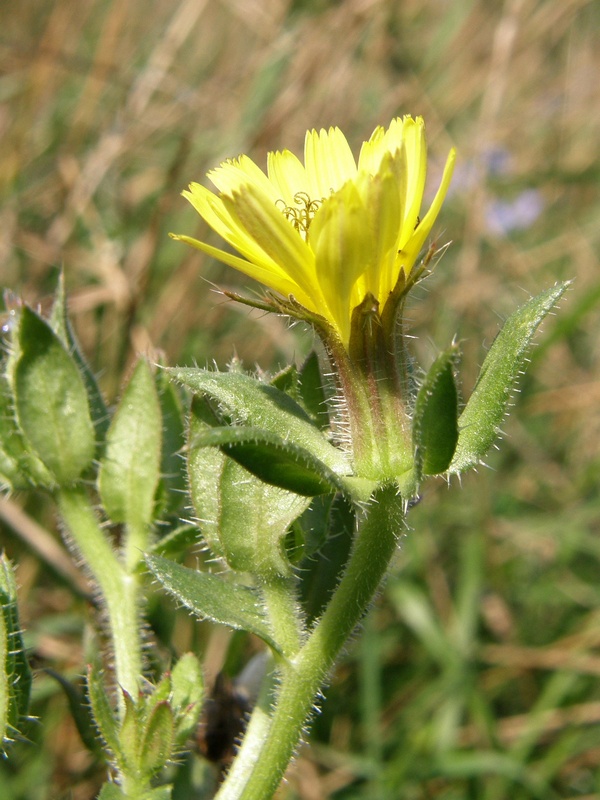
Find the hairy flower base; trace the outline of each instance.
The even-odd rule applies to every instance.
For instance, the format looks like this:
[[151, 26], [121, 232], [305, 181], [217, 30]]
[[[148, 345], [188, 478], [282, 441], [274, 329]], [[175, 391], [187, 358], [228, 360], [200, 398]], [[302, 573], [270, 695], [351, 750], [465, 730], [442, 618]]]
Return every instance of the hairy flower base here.
[[334, 382], [336, 391], [332, 403], [334, 434], [337, 441], [350, 452], [355, 476], [375, 482], [396, 481], [406, 497], [412, 497], [414, 490], [411, 473], [413, 461], [410, 411], [413, 405], [416, 389], [408, 374], [409, 361], [404, 340], [401, 308], [407, 293], [425, 269], [435, 251], [431, 249], [419, 268], [413, 271], [406, 282], [400, 281], [381, 314], [376, 298], [369, 294], [353, 311], [350, 341], [345, 345], [332, 325], [324, 318], [310, 312], [291, 297], [287, 300], [273, 294], [267, 295], [263, 301], [253, 300], [229, 291], [223, 292], [227, 297], [250, 306], [310, 322], [322, 341], [330, 367], [328, 373]]
[[454, 162], [454, 151], [450, 151], [439, 189], [428, 211], [420, 217], [426, 174], [426, 149], [423, 119], [395, 118], [387, 129], [378, 126], [355, 159], [342, 132], [336, 128], [306, 133], [303, 163], [288, 150], [268, 154], [266, 175], [247, 155], [225, 162], [208, 174], [218, 193], [194, 183], [183, 193], [202, 217], [239, 255], [233, 254], [187, 236], [174, 236], [264, 283], [271, 290], [263, 300], [250, 300], [228, 292], [234, 300], [311, 323], [325, 345], [337, 391], [333, 412], [336, 437], [349, 449], [355, 476], [377, 482], [395, 481], [408, 496], [416, 490], [412, 478], [414, 457], [410, 416], [415, 397], [408, 373], [409, 363], [402, 326], [404, 298], [431, 261], [433, 246], [417, 266], [417, 259], [429, 235], [449, 185]]

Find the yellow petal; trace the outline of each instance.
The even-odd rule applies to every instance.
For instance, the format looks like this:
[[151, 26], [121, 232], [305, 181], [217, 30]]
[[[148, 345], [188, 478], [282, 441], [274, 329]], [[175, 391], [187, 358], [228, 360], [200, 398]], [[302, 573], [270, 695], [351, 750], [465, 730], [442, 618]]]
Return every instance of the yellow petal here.
[[450, 184], [455, 162], [455, 152], [454, 147], [448, 155], [441, 182], [435, 197], [428, 211], [398, 256], [398, 264], [408, 274], [414, 265], [434, 224]]
[[170, 233], [170, 237], [175, 240], [183, 242], [197, 249], [230, 266], [265, 285], [269, 286], [284, 296], [296, 295], [297, 291], [296, 285], [276, 267], [265, 267], [252, 263], [227, 252], [191, 237]]
[[309, 230], [309, 242], [315, 253], [317, 278], [330, 313], [343, 340], [347, 342], [350, 334], [351, 308], [351, 296], [357, 279], [368, 267], [373, 251], [373, 239], [368, 223], [367, 214], [356, 188], [352, 182], [347, 182], [340, 190], [325, 200], [317, 212]]
[[368, 291], [372, 294], [383, 304], [395, 284], [397, 276], [394, 268], [402, 221], [402, 205], [398, 182], [398, 165], [401, 155], [386, 153], [380, 165], [378, 174], [372, 176], [359, 173], [359, 189], [368, 219], [373, 241], [373, 250], [369, 267], [359, 284], [362, 295], [358, 302], [362, 300]]
[[268, 153], [268, 176], [284, 206], [294, 207], [296, 203], [296, 194], [301, 193], [309, 194], [309, 185], [304, 167], [298, 158], [288, 150]]
[[404, 245], [413, 232], [417, 223], [422, 202], [426, 176], [426, 149], [424, 127], [421, 121], [416, 121], [409, 118], [404, 120], [403, 135], [406, 169], [406, 202], [404, 210], [403, 227], [403, 236], [399, 246], [404, 248]]
[[358, 170], [366, 172], [374, 175], [379, 169], [382, 158], [386, 151], [384, 144], [385, 130], [382, 126], [378, 126], [374, 131], [369, 140], [362, 145], [359, 156], [358, 163]]
[[341, 187], [346, 181], [355, 177], [357, 172], [355, 159], [344, 135], [338, 128], [331, 128], [326, 132], [323, 128], [318, 134], [316, 130], [307, 132], [305, 142], [305, 166], [310, 189], [309, 193], [312, 199], [323, 199]]
[[208, 173], [209, 178], [220, 192], [230, 196], [243, 185], [250, 183], [259, 187], [273, 202], [278, 198], [275, 189], [263, 171], [246, 155], [242, 155], [235, 159], [231, 159], [224, 162], [218, 167]]
[[273, 267], [279, 268], [276, 262], [262, 250], [257, 242], [246, 230], [237, 218], [230, 211], [222, 198], [216, 196], [204, 187], [198, 184], [191, 184], [189, 192], [183, 192], [183, 194], [216, 233], [250, 261], [256, 263], [266, 269]]
[[200, 184], [192, 183], [187, 191], [181, 193], [192, 205], [200, 215], [215, 231], [232, 245], [237, 247], [240, 243], [241, 232], [236, 222], [232, 219], [221, 198], [215, 195]]
[[311, 250], [298, 232], [277, 207], [264, 196], [259, 188], [253, 185], [245, 185], [232, 198], [224, 197], [223, 201], [228, 211], [263, 253], [273, 260], [297, 287], [296, 298], [313, 311], [318, 311], [318, 304], [321, 300], [320, 293], [315, 278], [314, 256]]
[[193, 183], [184, 194], [210, 226], [241, 255], [237, 256], [187, 237], [179, 237], [283, 294], [291, 294], [308, 309], [327, 318], [347, 343], [352, 311], [369, 294], [374, 294], [382, 308], [397, 282], [400, 269], [409, 274], [433, 226], [449, 185], [455, 153], [449, 155], [438, 192], [423, 219], [419, 220], [426, 176], [427, 159], [423, 119], [406, 116], [393, 119], [387, 129], [378, 126], [361, 149], [357, 165], [344, 134], [337, 128], [306, 132], [304, 164], [288, 150], [268, 154], [266, 175], [247, 155], [227, 161], [208, 174], [220, 195]]

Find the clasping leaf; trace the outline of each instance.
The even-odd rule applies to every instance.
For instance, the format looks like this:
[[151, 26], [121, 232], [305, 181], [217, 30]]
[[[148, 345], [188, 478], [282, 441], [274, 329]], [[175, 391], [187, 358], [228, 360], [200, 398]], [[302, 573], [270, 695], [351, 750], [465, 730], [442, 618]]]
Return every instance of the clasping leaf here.
[[556, 304], [570, 284], [566, 282], [558, 284], [528, 301], [509, 317], [494, 341], [482, 366], [475, 388], [459, 419], [459, 436], [455, 454], [450, 467], [450, 472], [457, 473], [477, 465], [485, 455], [498, 436], [501, 423], [506, 413], [511, 394], [524, 364], [527, 349], [540, 323]]

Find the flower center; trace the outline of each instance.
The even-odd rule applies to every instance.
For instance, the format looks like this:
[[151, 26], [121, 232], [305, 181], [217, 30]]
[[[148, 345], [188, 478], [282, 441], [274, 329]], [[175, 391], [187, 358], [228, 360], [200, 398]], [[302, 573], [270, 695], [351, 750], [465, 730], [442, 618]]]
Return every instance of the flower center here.
[[308, 193], [300, 191], [294, 195], [294, 206], [286, 206], [283, 200], [278, 200], [276, 204], [281, 204], [282, 212], [286, 219], [291, 222], [297, 231], [306, 239], [309, 227], [315, 214], [322, 202], [322, 200], [311, 199]]

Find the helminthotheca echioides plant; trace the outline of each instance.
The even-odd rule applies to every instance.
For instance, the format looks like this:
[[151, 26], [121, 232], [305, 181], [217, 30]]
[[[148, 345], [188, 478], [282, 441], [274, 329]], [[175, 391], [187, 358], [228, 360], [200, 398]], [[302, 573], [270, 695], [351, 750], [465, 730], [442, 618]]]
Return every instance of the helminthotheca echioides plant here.
[[[7, 494], [43, 490], [55, 502], [66, 543], [93, 586], [98, 638], [89, 660], [84, 695], [66, 686], [83, 741], [102, 753], [108, 769], [101, 800], [170, 798], [186, 749], [206, 722], [202, 664], [194, 653], [173, 654], [169, 664], [147, 654], [154, 647], [146, 619], [146, 598], [160, 588], [196, 617], [256, 635], [264, 644], [261, 681], [235, 755], [212, 791], [221, 800], [267, 800], [276, 790], [308, 727], [315, 705], [340, 652], [368, 608], [385, 575], [405, 527], [405, 518], [427, 476], [459, 474], [479, 465], [496, 439], [535, 330], [566, 290], [560, 283], [528, 301], [507, 319], [490, 348], [469, 398], [461, 404], [457, 387], [459, 346], [453, 341], [425, 372], [414, 364], [404, 325], [405, 299], [435, 261], [432, 230], [450, 182], [455, 156], [450, 151], [437, 193], [427, 211], [421, 210], [426, 173], [424, 120], [405, 116], [375, 130], [356, 159], [339, 128], [307, 132], [303, 162], [289, 151], [269, 153], [266, 174], [245, 155], [225, 162], [208, 174], [216, 191], [194, 183], [183, 195], [231, 249], [225, 250], [185, 235], [172, 235], [266, 285], [266, 294], [252, 299], [229, 293], [233, 299], [311, 325], [323, 346], [299, 367], [291, 365], [273, 376], [247, 374], [236, 361], [226, 372], [187, 367], [168, 368], [139, 358], [114, 409], [107, 408], [67, 319], [62, 278], [48, 318], [24, 304], [12, 305], [4, 330], [1, 381], [0, 479]], [[31, 679], [17, 615], [15, 578], [6, 558], [0, 571], [1, 653], [0, 717], [5, 751], [26, 730]], [[183, 565], [185, 554], [197, 552], [200, 545], [210, 553], [211, 569]]]

